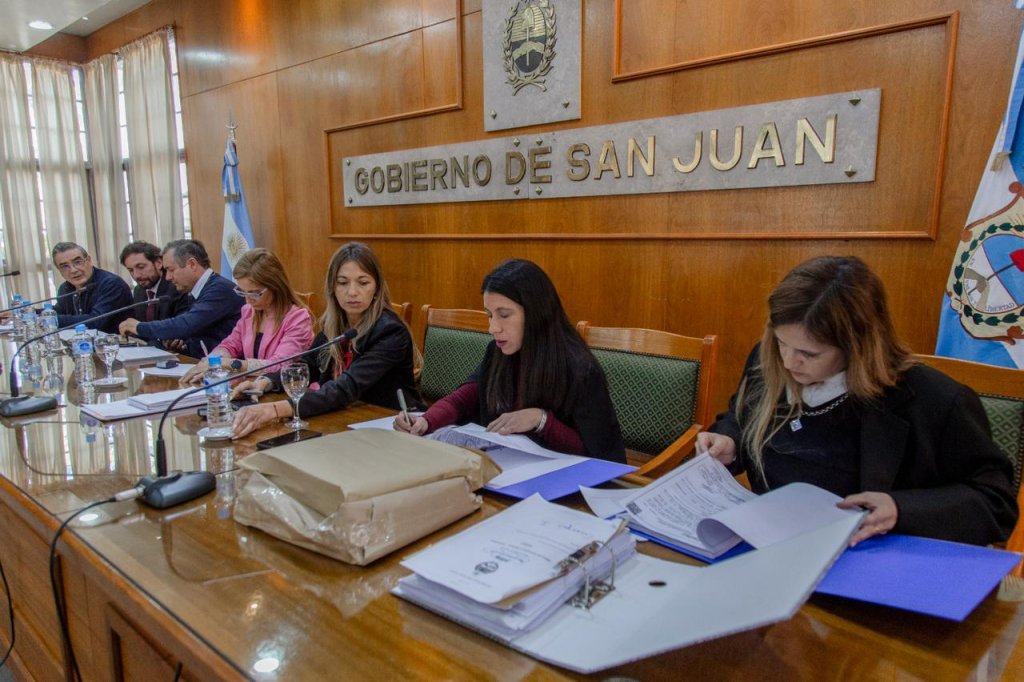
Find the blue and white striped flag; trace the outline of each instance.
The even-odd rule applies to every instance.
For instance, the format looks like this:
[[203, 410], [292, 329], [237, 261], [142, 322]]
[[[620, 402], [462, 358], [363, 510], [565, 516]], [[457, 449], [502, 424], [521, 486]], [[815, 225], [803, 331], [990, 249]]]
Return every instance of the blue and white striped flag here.
[[[1007, 109], [990, 154], [989, 161], [978, 188], [965, 226], [961, 233], [947, 282], [939, 324], [936, 354], [1013, 368], [1024, 368], [1024, 117], [1021, 112], [1024, 98], [1024, 33], [1018, 47]], [[1024, 0], [1014, 0], [1017, 8], [1024, 6]]]
[[234, 265], [244, 253], [254, 246], [254, 237], [238, 168], [238, 161], [234, 139], [229, 135], [225, 149], [222, 183], [225, 205], [222, 245], [222, 258], [221, 275], [230, 278]]

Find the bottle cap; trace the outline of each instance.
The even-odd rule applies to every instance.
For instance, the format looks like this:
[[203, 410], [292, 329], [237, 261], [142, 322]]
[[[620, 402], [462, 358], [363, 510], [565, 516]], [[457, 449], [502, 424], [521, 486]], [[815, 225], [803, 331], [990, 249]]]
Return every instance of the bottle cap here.
[[212, 355], [208, 357], [208, 363], [210, 367], [222, 367], [222, 359], [220, 355]]
[[31, 302], [27, 300], [25, 301], [23, 301], [21, 305], [24, 307], [25, 306], [31, 306]]
[[44, 309], [51, 309], [53, 308], [53, 304], [49, 302], [48, 302], [44, 304]]
[[79, 324], [75, 326], [75, 331], [78, 332], [83, 332], [87, 329], [85, 324]]

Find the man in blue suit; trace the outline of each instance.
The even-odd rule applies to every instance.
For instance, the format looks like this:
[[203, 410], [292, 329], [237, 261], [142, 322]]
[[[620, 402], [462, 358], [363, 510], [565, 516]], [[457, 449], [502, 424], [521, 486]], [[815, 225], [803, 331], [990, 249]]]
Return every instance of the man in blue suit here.
[[164, 247], [162, 258], [166, 278], [180, 292], [188, 293], [192, 302], [189, 310], [177, 316], [162, 320], [142, 322], [131, 317], [120, 324], [121, 334], [130, 333], [147, 340], [181, 339], [184, 343], [183, 353], [199, 359], [204, 356], [201, 341], [210, 350], [230, 334], [239, 319], [244, 299], [236, 294], [234, 284], [210, 269], [210, 259], [202, 243], [196, 240], [181, 239], [170, 242]]
[[74, 242], [61, 242], [54, 246], [51, 254], [54, 266], [65, 280], [58, 289], [58, 299], [54, 307], [58, 317], [58, 325], [62, 327], [84, 323], [89, 327], [105, 332], [114, 332], [129, 313], [125, 311], [90, 322], [85, 322], [93, 317], [105, 314], [132, 303], [131, 289], [119, 276], [94, 266], [88, 253], [84, 248]]

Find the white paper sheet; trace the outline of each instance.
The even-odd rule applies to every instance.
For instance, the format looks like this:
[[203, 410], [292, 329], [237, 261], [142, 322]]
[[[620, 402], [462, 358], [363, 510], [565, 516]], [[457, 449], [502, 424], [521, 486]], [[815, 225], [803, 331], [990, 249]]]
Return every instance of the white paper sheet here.
[[174, 354], [152, 346], [123, 346], [118, 351], [116, 359], [124, 364], [131, 364], [154, 363], [162, 360], [174, 358]]
[[[373, 428], [387, 430], [393, 430], [394, 416], [390, 416], [348, 425], [348, 428], [352, 429]], [[410, 416], [414, 421], [416, 417], [422, 416], [423, 412], [414, 412], [410, 411]]]
[[739, 543], [739, 539], [729, 530], [722, 527], [710, 528], [703, 538], [698, 532], [698, 524], [704, 519], [723, 511], [743, 504], [757, 497], [754, 493], [742, 487], [719, 461], [704, 453], [625, 499], [624, 505], [633, 520], [644, 529], [687, 545], [709, 556], [716, 556]]
[[625, 488], [607, 489], [601, 489], [578, 486], [587, 504], [596, 516], [603, 518], [611, 518], [626, 513], [624, 501], [636, 492], [636, 489]]
[[614, 534], [620, 524], [602, 520], [580, 512], [547, 502], [537, 494], [456, 535], [446, 539], [402, 561], [402, 565], [424, 578], [479, 602], [492, 604], [562, 574], [561, 564], [569, 555], [592, 543], [604, 543]]

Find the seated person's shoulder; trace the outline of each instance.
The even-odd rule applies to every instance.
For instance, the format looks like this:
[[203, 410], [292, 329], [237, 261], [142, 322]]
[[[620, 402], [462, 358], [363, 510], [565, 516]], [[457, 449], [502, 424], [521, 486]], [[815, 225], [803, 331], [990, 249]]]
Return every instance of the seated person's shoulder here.
[[936, 369], [924, 364], [915, 364], [906, 369], [901, 376], [901, 384], [912, 391], [914, 397], [926, 401], [944, 401], [949, 400], [963, 393], [974, 394], [973, 390]]

